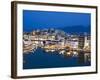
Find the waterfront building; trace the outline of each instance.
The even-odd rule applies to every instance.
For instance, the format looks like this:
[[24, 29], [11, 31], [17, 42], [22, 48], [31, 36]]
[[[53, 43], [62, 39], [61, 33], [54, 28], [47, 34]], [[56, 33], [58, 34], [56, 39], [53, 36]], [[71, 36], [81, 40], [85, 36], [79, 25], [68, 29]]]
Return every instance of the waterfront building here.
[[85, 48], [84, 47], [84, 42], [85, 40], [83, 35], [79, 35], [78, 43], [79, 41], [78, 47], [81, 49]]
[[24, 41], [25, 40], [29, 40], [29, 35], [25, 34], [23, 36]]
[[86, 37], [85, 35], [84, 47], [85, 48], [90, 48], [91, 44], [90, 36], [88, 34]]
[[77, 49], [78, 47], [78, 41], [71, 41], [71, 46], [73, 49]]

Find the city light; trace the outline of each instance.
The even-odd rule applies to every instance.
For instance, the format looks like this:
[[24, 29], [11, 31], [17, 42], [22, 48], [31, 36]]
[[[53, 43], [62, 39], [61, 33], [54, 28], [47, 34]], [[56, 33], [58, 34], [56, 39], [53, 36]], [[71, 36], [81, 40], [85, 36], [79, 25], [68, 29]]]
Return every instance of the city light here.
[[74, 56], [78, 56], [78, 51], [82, 50], [83, 51], [90, 52], [90, 42], [91, 42], [89, 37], [91, 36], [84, 34], [86, 35], [82, 35], [70, 34], [66, 33], [60, 30], [48, 29], [45, 30], [36, 30], [35, 32], [35, 30], [32, 32], [28, 34], [25, 34], [24, 32], [23, 37], [23, 47], [24, 45], [23, 50], [24, 54], [25, 52], [29, 52], [33, 50], [34, 51], [39, 47], [43, 49], [44, 49], [44, 51], [53, 53], [54, 52], [56, 51], [60, 54], [66, 55], [65, 54]]

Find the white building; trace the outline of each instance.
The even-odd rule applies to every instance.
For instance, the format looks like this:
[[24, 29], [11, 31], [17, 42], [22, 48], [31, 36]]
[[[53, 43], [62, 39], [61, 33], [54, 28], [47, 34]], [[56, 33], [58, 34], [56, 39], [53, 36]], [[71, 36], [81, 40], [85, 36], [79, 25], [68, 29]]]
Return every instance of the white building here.
[[88, 37], [90, 36], [85, 36], [84, 40], [85, 38], [84, 43], [84, 48], [88, 47], [89, 48], [90, 48], [91, 42], [90, 38]]

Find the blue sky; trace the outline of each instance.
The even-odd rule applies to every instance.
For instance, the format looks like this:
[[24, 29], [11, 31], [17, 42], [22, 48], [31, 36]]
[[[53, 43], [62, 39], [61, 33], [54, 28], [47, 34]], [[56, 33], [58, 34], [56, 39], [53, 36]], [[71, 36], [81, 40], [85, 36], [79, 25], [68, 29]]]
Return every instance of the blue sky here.
[[89, 27], [91, 23], [90, 24], [91, 19], [91, 15], [88, 13], [78, 13], [64, 12], [57, 12], [45, 11], [41, 11], [27, 10], [23, 10], [23, 31], [28, 32], [29, 32], [35, 29], [39, 29], [50, 28], [55, 28], [59, 29], [60, 28], [65, 28], [66, 26], [66, 29], [70, 27], [71, 26], [78, 26], [74, 28], [77, 28], [77, 32], [79, 27], [80, 29], [80, 26], [85, 27], [85, 29]]

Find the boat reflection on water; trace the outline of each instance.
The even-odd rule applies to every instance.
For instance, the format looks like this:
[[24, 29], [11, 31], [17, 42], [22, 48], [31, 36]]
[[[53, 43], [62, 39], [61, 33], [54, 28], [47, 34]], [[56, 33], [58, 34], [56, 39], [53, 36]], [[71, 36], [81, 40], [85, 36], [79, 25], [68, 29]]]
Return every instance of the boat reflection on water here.
[[23, 54], [23, 61], [25, 61], [25, 63], [23, 63], [23, 69], [29, 69], [44, 68], [49, 68], [64, 67], [73, 67], [84, 66], [88, 66], [92, 65], [90, 63], [90, 54], [82, 52], [83, 51], [77, 52], [73, 51], [67, 52], [63, 50], [59, 51], [55, 50], [45, 50], [42, 48], [38, 48], [33, 52], [35, 53], [30, 52], [29, 54]]

